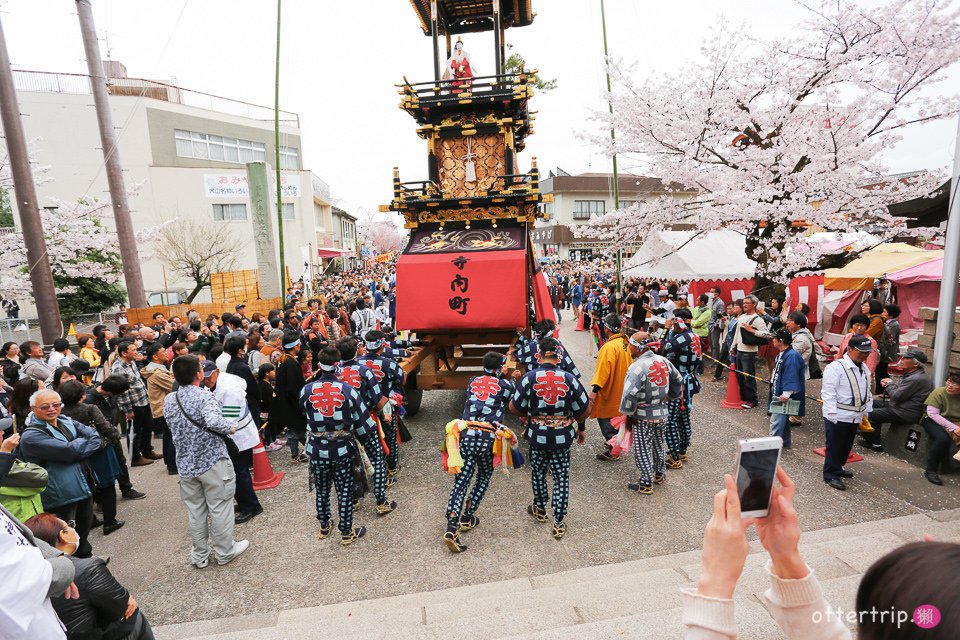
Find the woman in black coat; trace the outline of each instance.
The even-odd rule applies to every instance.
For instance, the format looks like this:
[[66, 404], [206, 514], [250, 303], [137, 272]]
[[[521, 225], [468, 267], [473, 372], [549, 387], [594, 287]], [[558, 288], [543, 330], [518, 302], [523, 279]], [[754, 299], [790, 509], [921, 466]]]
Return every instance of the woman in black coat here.
[[[76, 570], [74, 581], [78, 594], [77, 598], [68, 599], [63, 596], [50, 598], [54, 609], [66, 628], [68, 640], [155, 640], [150, 625], [142, 614], [135, 599], [115, 578], [107, 567], [105, 560], [95, 557], [80, 559], [71, 557]], [[49, 513], [41, 513], [29, 519], [24, 523], [36, 537], [69, 556], [75, 552], [79, 543], [79, 536], [70, 524]]]

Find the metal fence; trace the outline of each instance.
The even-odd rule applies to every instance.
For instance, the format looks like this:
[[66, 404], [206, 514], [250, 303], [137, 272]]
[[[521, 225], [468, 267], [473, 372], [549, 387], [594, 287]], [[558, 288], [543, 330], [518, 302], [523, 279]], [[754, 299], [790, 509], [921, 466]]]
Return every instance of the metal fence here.
[[[11, 341], [19, 343], [30, 340], [41, 341], [40, 324], [38, 318], [0, 318], [0, 343]], [[87, 314], [63, 318], [64, 334], [68, 332], [72, 323], [76, 334], [90, 334], [93, 327], [98, 324], [103, 324], [110, 328], [116, 330], [115, 313], [101, 313], [97, 314]], [[74, 341], [72, 335], [70, 341]]]
[[[274, 117], [273, 108], [181, 87], [153, 80], [138, 78], [107, 78], [108, 91], [113, 95], [140, 96], [258, 120], [272, 121]], [[92, 94], [89, 76], [85, 74], [57, 73], [27, 70], [13, 70], [15, 88], [19, 91], [47, 92], [73, 94]], [[295, 113], [280, 109], [279, 118], [281, 123], [299, 128], [299, 116]]]

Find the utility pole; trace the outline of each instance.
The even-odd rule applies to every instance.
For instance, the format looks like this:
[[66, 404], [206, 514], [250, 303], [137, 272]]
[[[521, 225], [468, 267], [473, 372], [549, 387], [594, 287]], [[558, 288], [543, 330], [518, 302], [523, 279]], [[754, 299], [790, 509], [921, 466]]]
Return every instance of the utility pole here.
[[278, 229], [279, 257], [280, 282], [281, 298], [284, 294], [287, 286], [286, 280], [282, 204], [280, 153], [279, 108], [280, 49], [281, 19], [281, 0], [277, 0], [277, 25], [276, 48], [275, 77], [275, 145], [276, 198]]
[[[612, 157], [613, 173], [613, 184], [614, 206], [615, 210], [619, 208], [619, 185], [617, 156], [615, 152]], [[622, 249], [617, 249], [616, 256], [617, 302], [619, 303], [622, 293]], [[606, 65], [608, 57], [608, 51], [604, 0], [601, 0], [601, 10], [605, 64]], [[612, 92], [612, 86], [609, 72], [607, 69], [606, 74], [606, 79], [608, 94]], [[613, 114], [613, 108], [612, 103], [608, 97], [608, 108], [610, 113]], [[615, 141], [615, 131], [612, 125], [610, 132], [611, 139]]]
[[39, 319], [42, 339], [45, 344], [50, 344], [64, 333], [57, 304], [53, 278], [40, 217], [36, 190], [29, 162], [29, 157], [13, 80], [9, 57], [2, 28], [0, 23], [0, 114], [7, 145], [22, 233], [27, 252], [28, 269]]
[[97, 39], [90, 0], [76, 0], [76, 4], [97, 117], [106, 172], [120, 251], [127, 294], [131, 307], [142, 308], [147, 306], [139, 256], [121, 166], [104, 71]]
[[945, 243], [942, 277], [933, 349], [934, 353], [933, 364], [933, 378], [936, 384], [940, 384], [945, 380], [949, 369], [954, 333], [958, 283], [958, 272], [960, 272], [960, 202], [958, 198], [960, 194], [960, 125], [958, 131], [955, 146]]

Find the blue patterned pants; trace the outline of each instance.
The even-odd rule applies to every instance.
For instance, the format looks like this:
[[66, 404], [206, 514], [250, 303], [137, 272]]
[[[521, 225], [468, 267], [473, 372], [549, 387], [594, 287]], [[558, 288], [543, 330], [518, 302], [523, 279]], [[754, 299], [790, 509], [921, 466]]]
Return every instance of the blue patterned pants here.
[[374, 470], [374, 477], [373, 490], [377, 503], [380, 504], [386, 501], [387, 467], [380, 440], [378, 435], [374, 433], [369, 433], [359, 439]]
[[392, 471], [398, 469], [399, 459], [399, 443], [398, 434], [397, 415], [393, 413], [390, 420], [385, 420], [381, 419], [386, 441], [390, 451], [387, 457], [387, 468]]
[[326, 460], [311, 460], [311, 468], [313, 473], [316, 492], [316, 503], [317, 517], [323, 527], [331, 522], [330, 496], [331, 487], [335, 484], [338, 504], [339, 523], [338, 528], [343, 535], [347, 535], [353, 530], [353, 490], [354, 480], [351, 461], [351, 457], [347, 456], [334, 461]]
[[647, 486], [652, 486], [654, 475], [661, 476], [665, 474], [666, 470], [664, 447], [664, 421], [635, 420], [630, 419], [633, 432], [633, 448], [635, 461], [639, 471], [639, 484]]
[[[468, 518], [477, 511], [490, 483], [493, 473], [493, 462], [492, 443], [487, 439], [470, 437], [460, 440], [460, 454], [464, 461], [464, 465], [460, 473], [455, 476], [454, 484], [449, 497], [446, 514], [449, 527], [456, 528], [461, 517]], [[475, 470], [476, 471], [476, 481], [464, 508], [464, 501]]]
[[553, 479], [552, 511], [556, 521], [561, 522], [566, 514], [568, 506], [570, 489], [569, 480], [570, 456], [570, 447], [557, 450], [540, 449], [531, 447], [530, 452], [530, 460], [533, 496], [533, 504], [540, 509], [545, 509], [549, 497], [546, 476], [548, 466], [551, 471]]
[[690, 402], [686, 402], [686, 408], [681, 408], [683, 400], [670, 400], [668, 405], [669, 413], [668, 423], [665, 432], [666, 440], [670, 455], [675, 459], [686, 453], [690, 443], [692, 431], [690, 416], [691, 410]]

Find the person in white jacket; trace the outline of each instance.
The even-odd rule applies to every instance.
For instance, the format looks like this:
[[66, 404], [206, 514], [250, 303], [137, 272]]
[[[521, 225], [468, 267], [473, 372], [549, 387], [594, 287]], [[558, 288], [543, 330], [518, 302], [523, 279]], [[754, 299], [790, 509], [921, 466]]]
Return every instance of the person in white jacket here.
[[249, 470], [252, 465], [252, 451], [260, 442], [258, 430], [248, 406], [246, 397], [247, 385], [241, 377], [227, 373], [208, 360], [202, 364], [204, 371], [204, 385], [211, 389], [221, 407], [223, 416], [226, 420], [236, 422], [236, 431], [231, 435], [240, 453], [232, 462], [236, 476], [236, 489], [237, 511], [235, 519], [236, 524], [242, 524], [263, 512], [263, 508], [256, 495]]
[[853, 473], [843, 468], [851, 451], [858, 428], [864, 417], [872, 411], [873, 403], [870, 369], [864, 364], [873, 349], [869, 336], [854, 335], [849, 340], [846, 352], [841, 359], [831, 362], [824, 368], [821, 392], [822, 407], [826, 444], [823, 468], [823, 481], [838, 490], [846, 490], [845, 478], [853, 478]]

